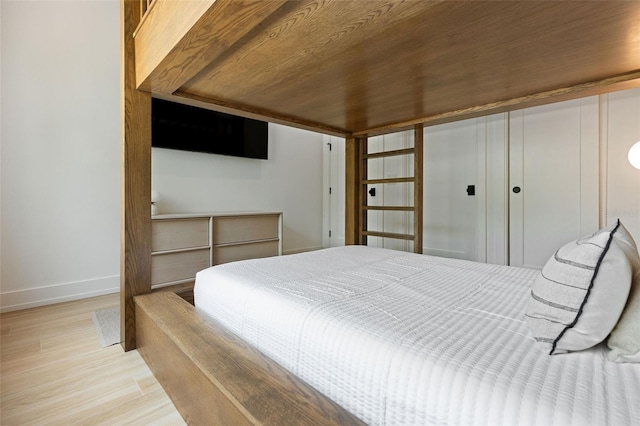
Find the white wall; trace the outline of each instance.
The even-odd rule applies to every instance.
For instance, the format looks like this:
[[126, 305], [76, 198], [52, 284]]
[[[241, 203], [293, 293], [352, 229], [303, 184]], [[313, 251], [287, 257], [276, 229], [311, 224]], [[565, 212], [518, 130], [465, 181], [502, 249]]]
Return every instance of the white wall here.
[[640, 171], [631, 166], [627, 158], [629, 150], [634, 143], [640, 140], [640, 88], [631, 90], [612, 93], [600, 97], [601, 182], [601, 196], [600, 200], [601, 208], [600, 220], [602, 226], [610, 224], [619, 218], [635, 239], [636, 243], [640, 246]]
[[1, 1], [1, 70], [2, 75], [1, 172], [1, 309], [6, 310], [117, 291], [119, 286], [120, 118], [119, 113], [119, 7], [117, 2], [27, 2]]
[[269, 124], [269, 146], [268, 161], [156, 148], [152, 148], [152, 188], [160, 193], [159, 213], [211, 212], [222, 211], [283, 211], [283, 253], [290, 253], [322, 248], [322, 158], [323, 134], [316, 133], [275, 124]]
[[[1, 57], [0, 233], [0, 311], [7, 311], [119, 291], [120, 233], [120, 67], [119, 3], [115, 1], [0, 1]], [[322, 207], [322, 135], [279, 126], [270, 126], [270, 160], [262, 161], [178, 152], [154, 152], [153, 183], [163, 198], [159, 207], [165, 212], [224, 210], [276, 210], [284, 212], [284, 248], [288, 253], [321, 247]]]

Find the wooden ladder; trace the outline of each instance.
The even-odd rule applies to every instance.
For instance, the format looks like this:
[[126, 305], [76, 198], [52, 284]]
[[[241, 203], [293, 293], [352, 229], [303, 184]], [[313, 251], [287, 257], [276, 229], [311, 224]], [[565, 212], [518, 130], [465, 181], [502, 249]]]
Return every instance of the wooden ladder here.
[[[367, 245], [367, 236], [389, 238], [414, 241], [414, 253], [422, 253], [423, 210], [422, 206], [423, 188], [423, 125], [415, 125], [414, 130], [414, 147], [410, 148], [372, 153], [368, 153], [368, 137], [355, 138], [353, 142], [355, 152], [347, 153], [347, 157], [354, 156], [357, 164], [352, 171], [351, 179], [357, 182], [357, 209], [358, 213], [355, 219], [357, 230], [355, 244]], [[368, 185], [389, 184], [392, 183], [413, 183], [414, 187], [413, 206], [367, 206], [367, 193]], [[413, 212], [414, 221], [413, 234], [402, 234], [367, 230], [367, 211], [400, 211]], [[414, 176], [410, 177], [372, 179], [368, 179], [368, 160], [372, 159], [404, 155], [414, 155]], [[349, 206], [347, 206], [347, 217], [349, 214]], [[349, 152], [349, 143], [346, 148]]]

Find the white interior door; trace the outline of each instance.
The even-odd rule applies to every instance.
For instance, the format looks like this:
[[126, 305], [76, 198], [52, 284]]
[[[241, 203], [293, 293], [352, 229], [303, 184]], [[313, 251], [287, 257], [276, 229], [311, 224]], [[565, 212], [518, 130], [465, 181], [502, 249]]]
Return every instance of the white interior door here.
[[[423, 230], [424, 253], [437, 256], [484, 261], [484, 253], [478, 252], [479, 238], [484, 232], [483, 220], [479, 220], [478, 214], [484, 215], [484, 210], [479, 211], [478, 204], [484, 205], [485, 189], [483, 174], [484, 167], [480, 170], [478, 166], [479, 158], [484, 159], [485, 131], [485, 118], [466, 120], [424, 128], [424, 182], [423, 207], [424, 211]], [[473, 187], [474, 195], [466, 191], [469, 186]]]
[[345, 142], [344, 138], [329, 136], [324, 136], [324, 154], [323, 161], [324, 169], [323, 220], [323, 247], [343, 246], [345, 242]]
[[509, 141], [510, 189], [509, 193], [510, 265], [541, 268], [551, 255], [563, 244], [598, 229], [598, 97], [583, 99], [531, 108], [510, 113], [509, 126]]

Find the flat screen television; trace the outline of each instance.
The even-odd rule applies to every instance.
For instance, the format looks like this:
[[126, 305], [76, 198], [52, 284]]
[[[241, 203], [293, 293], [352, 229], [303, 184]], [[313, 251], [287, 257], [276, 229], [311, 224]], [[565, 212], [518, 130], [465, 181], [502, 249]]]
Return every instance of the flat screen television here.
[[210, 110], [155, 98], [152, 98], [152, 146], [155, 147], [259, 159], [267, 159], [268, 153], [268, 126], [266, 122], [241, 117]]

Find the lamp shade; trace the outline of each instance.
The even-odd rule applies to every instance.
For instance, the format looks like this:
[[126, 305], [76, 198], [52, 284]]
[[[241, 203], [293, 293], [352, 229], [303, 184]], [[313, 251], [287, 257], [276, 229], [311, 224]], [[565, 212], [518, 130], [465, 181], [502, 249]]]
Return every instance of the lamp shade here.
[[638, 169], [640, 169], [640, 141], [638, 141], [631, 147], [628, 153], [628, 159], [632, 166]]

